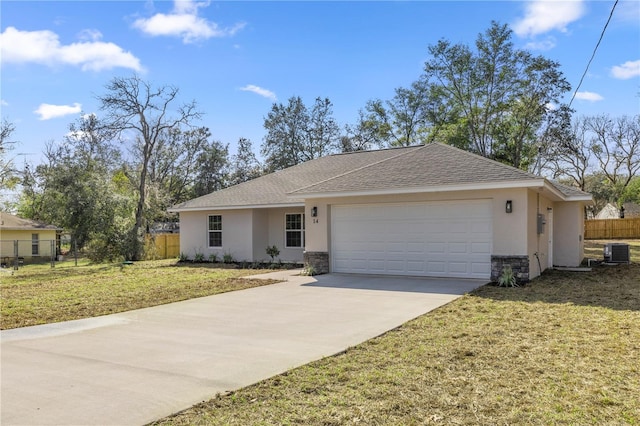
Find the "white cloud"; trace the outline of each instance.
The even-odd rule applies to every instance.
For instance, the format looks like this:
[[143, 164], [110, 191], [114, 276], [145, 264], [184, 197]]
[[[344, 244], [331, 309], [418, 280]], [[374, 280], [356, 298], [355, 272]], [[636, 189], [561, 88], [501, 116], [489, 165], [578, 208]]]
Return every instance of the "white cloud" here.
[[629, 79], [635, 77], [640, 76], [640, 59], [635, 61], [628, 61], [620, 65], [614, 66], [611, 71], [611, 73], [615, 78], [620, 79]]
[[255, 93], [261, 96], [272, 100], [275, 101], [277, 100], [276, 94], [273, 92], [267, 89], [262, 88], [258, 86], [252, 85], [247, 85], [241, 88], [240, 89], [240, 90]]
[[198, 8], [208, 6], [208, 3], [195, 2], [191, 0], [176, 0], [174, 3], [174, 8], [172, 12], [168, 14], [158, 13], [147, 19], [141, 18], [136, 20], [132, 25], [150, 36], [170, 36], [181, 37], [184, 43], [191, 43], [203, 39], [218, 37], [232, 36], [244, 27], [245, 23], [239, 23], [229, 28], [221, 28], [215, 23], [198, 16]]
[[529, 50], [538, 50], [545, 51], [553, 49], [556, 45], [556, 40], [552, 37], [548, 37], [544, 40], [540, 41], [533, 41], [526, 44], [525, 48]]
[[78, 34], [78, 38], [83, 41], [98, 41], [102, 38], [102, 34], [100, 31], [93, 29], [86, 29], [82, 31]]
[[532, 0], [527, 4], [525, 16], [511, 26], [518, 36], [525, 37], [529, 37], [555, 30], [566, 32], [568, 24], [581, 18], [585, 12], [584, 0], [565, 0], [561, 1], [545, 0]]
[[78, 66], [84, 71], [88, 70], [99, 71], [119, 67], [132, 69], [138, 71], [144, 71], [139, 59], [115, 44], [96, 40], [95, 37], [101, 37], [99, 32], [92, 31], [86, 32], [85, 36], [94, 37], [93, 41], [83, 41], [66, 45], [61, 44], [58, 35], [51, 31], [46, 30], [36, 31], [21, 31], [13, 27], [8, 27], [0, 36], [0, 53], [2, 62], [9, 63], [37, 63], [52, 66], [60, 64]]
[[34, 112], [41, 117], [38, 118], [41, 120], [49, 120], [49, 119], [62, 117], [73, 114], [77, 114], [81, 112], [81, 104], [75, 103], [72, 105], [55, 105], [42, 103]]
[[605, 99], [600, 95], [596, 93], [592, 92], [585, 91], [583, 92], [577, 92], [575, 96], [576, 99], [583, 100], [591, 102], [595, 102], [600, 101]]
[[3, 106], [9, 106], [9, 103], [3, 99], [0, 99], [0, 105]]

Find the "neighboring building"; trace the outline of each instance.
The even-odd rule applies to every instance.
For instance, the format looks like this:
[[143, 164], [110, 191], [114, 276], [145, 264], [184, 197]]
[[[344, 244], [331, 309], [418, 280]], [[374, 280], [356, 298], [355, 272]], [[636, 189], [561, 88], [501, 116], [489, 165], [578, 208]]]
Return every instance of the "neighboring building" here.
[[[616, 219], [621, 218], [621, 210], [616, 206], [610, 203], [608, 203], [595, 217], [595, 219]], [[623, 203], [622, 207], [624, 208], [624, 218], [640, 218], [640, 205], [635, 203], [627, 202], [628, 203]]]
[[274, 244], [280, 249], [281, 260], [308, 263], [320, 272], [329, 272], [496, 279], [505, 264], [511, 264], [522, 282], [535, 277], [552, 265], [578, 266], [583, 258], [584, 205], [593, 202], [590, 194], [444, 144], [434, 143], [427, 145], [332, 155], [301, 164], [182, 203], [169, 210], [180, 214], [180, 250], [189, 255], [230, 254], [237, 260], [257, 261], [267, 259], [265, 248]]
[[18, 256], [21, 260], [34, 261], [39, 259], [47, 260], [59, 253], [60, 247], [60, 234], [63, 230], [55, 226], [27, 219], [24, 219], [4, 212], [0, 212], [0, 256], [3, 264], [8, 265], [15, 257], [16, 245], [17, 243]]

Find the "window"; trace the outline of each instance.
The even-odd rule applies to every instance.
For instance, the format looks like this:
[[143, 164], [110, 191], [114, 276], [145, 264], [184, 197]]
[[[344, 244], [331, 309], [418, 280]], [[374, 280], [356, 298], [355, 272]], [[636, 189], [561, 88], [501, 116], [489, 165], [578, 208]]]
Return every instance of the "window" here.
[[290, 248], [300, 248], [304, 247], [305, 241], [305, 215], [301, 213], [294, 214], [285, 214], [285, 247]]
[[39, 255], [39, 234], [32, 234], [32, 255], [36, 256]]
[[208, 247], [222, 247], [222, 215], [210, 215], [208, 218]]

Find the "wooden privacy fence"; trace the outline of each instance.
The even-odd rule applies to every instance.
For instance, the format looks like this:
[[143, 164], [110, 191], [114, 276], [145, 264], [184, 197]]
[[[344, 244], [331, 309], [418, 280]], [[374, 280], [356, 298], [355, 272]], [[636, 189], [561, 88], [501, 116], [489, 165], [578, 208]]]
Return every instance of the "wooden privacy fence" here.
[[148, 234], [146, 237], [145, 255], [147, 259], [161, 259], [178, 258], [180, 251], [180, 234]]
[[640, 218], [626, 218], [622, 219], [601, 219], [585, 220], [585, 239], [633, 239], [640, 238]]

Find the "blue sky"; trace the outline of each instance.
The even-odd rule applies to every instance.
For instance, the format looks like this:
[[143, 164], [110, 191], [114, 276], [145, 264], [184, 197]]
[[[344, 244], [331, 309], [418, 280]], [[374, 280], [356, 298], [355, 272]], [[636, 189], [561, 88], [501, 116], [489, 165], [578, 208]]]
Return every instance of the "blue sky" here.
[[[129, 76], [135, 72], [154, 85], [177, 85], [182, 101], [196, 100], [205, 117], [197, 124], [210, 127], [214, 138], [230, 145], [232, 154], [240, 137], [250, 138], [257, 152], [264, 136], [263, 120], [274, 101], [285, 103], [292, 96], [301, 96], [308, 106], [318, 97], [328, 97], [334, 105], [334, 117], [342, 125], [356, 122], [358, 112], [370, 98], [390, 99], [396, 87], [407, 86], [421, 74], [423, 64], [428, 58], [427, 46], [444, 38], [456, 43], [473, 44], [478, 34], [489, 27], [492, 19], [508, 25], [515, 31], [514, 44], [557, 61], [575, 90], [615, 1], [406, 1], [390, 2], [226, 1], [222, 2], [160, 1], [1, 1], [0, 6], [0, 98], [1, 116], [17, 126], [13, 138], [20, 142], [13, 154], [23, 154], [27, 162], [39, 163], [46, 141], [61, 141], [72, 123], [83, 113], [100, 113], [95, 96], [106, 93], [104, 87], [113, 76]], [[578, 114], [636, 115], [640, 113], [640, 1], [620, 0], [595, 58], [573, 104]]]

